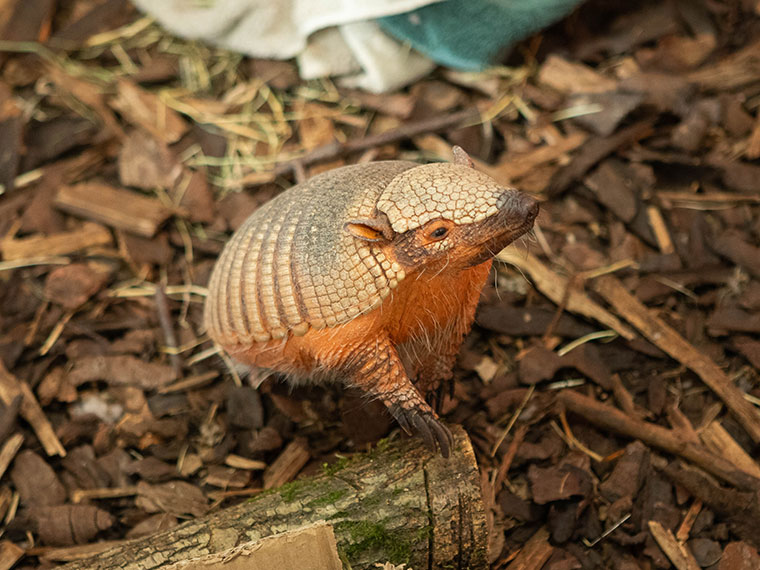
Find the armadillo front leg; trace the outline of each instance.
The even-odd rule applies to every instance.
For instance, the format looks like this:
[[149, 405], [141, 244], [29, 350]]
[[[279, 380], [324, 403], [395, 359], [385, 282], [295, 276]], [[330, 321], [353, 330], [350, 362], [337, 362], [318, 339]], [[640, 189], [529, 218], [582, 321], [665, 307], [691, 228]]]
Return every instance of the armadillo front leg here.
[[415, 432], [425, 441], [428, 446], [434, 449], [437, 442], [443, 456], [448, 458], [453, 439], [451, 433], [441, 422], [433, 410], [421, 396], [410, 380], [398, 355], [390, 340], [378, 339], [374, 344], [354, 356], [349, 376], [349, 382], [372, 396], [380, 399], [387, 407], [390, 413], [407, 433]]

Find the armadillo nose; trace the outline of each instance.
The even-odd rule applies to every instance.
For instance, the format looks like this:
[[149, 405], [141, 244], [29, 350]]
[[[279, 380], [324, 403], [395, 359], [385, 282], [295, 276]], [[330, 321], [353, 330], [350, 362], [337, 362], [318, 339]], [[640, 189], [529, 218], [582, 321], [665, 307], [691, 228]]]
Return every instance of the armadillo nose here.
[[539, 209], [539, 202], [525, 193], [514, 190], [508, 190], [504, 196], [504, 204], [505, 208], [518, 218], [523, 218], [532, 223], [538, 215]]
[[525, 194], [520, 194], [523, 198], [525, 211], [526, 216], [531, 222], [535, 220], [539, 212], [539, 202], [535, 199]]

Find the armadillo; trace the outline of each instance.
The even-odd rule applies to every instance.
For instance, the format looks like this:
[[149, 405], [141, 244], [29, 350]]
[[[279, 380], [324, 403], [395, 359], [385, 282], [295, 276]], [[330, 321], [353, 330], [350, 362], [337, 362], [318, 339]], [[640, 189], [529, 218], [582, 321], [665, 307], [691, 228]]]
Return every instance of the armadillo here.
[[423, 395], [452, 377], [452, 369], [463, 339], [473, 324], [476, 306], [495, 254], [532, 227], [538, 212], [538, 203], [528, 195], [500, 184], [475, 168], [463, 149], [454, 147], [455, 162], [421, 164], [405, 161], [384, 161], [341, 167], [318, 175], [287, 190], [254, 211], [228, 241], [211, 274], [205, 310], [205, 326], [211, 338], [237, 360], [245, 364], [277, 371], [293, 382], [337, 378], [382, 401], [406, 433], [416, 433], [448, 457], [452, 436]]

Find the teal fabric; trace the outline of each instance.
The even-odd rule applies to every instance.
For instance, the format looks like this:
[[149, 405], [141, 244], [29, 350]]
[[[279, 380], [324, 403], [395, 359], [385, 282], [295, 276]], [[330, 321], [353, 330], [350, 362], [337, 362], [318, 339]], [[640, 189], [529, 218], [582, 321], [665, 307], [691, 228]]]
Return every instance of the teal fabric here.
[[381, 18], [377, 21], [387, 33], [410, 45], [440, 64], [463, 70], [480, 70], [493, 64], [517, 42], [558, 21], [571, 12], [582, 0], [446, 0], [403, 14]]

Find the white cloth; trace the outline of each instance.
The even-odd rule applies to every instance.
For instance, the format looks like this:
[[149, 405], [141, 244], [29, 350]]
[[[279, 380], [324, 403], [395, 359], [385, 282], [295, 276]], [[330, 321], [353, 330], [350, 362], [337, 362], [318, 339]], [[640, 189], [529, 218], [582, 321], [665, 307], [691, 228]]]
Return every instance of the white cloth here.
[[310, 37], [305, 49], [296, 56], [300, 74], [303, 79], [312, 79], [330, 76], [344, 76], [356, 74], [362, 71], [361, 65], [342, 35], [339, 27], [330, 27], [316, 32]]
[[400, 88], [429, 73], [435, 67], [435, 63], [429, 58], [385, 34], [376, 22], [356, 22], [338, 27], [342, 36], [361, 66], [363, 72], [342, 79], [341, 83], [347, 86], [356, 87], [376, 93], [380, 93]]
[[387, 35], [375, 24], [369, 21], [379, 17], [407, 12], [439, 0], [132, 0], [137, 7], [151, 15], [168, 30], [180, 36], [200, 40], [255, 57], [286, 59], [298, 56], [303, 78], [357, 74], [351, 81], [355, 85], [378, 93], [407, 83], [432, 69], [434, 65], [429, 59], [408, 49]]

